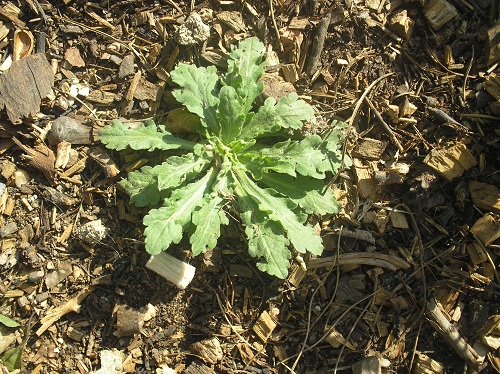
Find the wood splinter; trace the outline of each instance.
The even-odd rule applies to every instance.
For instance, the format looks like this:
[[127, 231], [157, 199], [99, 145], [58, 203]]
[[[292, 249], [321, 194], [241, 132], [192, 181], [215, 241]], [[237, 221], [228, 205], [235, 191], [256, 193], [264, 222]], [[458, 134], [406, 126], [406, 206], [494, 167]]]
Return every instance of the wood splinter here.
[[435, 299], [433, 298], [427, 302], [425, 313], [429, 320], [429, 322], [443, 338], [454, 350], [458, 355], [471, 365], [473, 370], [479, 371], [483, 368], [484, 364], [480, 362], [479, 356], [472, 346], [469, 345], [462, 337], [456, 327], [451, 324], [439, 307]]
[[79, 313], [81, 308], [81, 304], [85, 298], [93, 292], [94, 288], [93, 286], [87, 286], [82, 290], [73, 298], [65, 303], [48, 311], [48, 312], [41, 320], [41, 327], [35, 332], [38, 336], [42, 335], [49, 327], [56, 322], [63, 316], [71, 312]]

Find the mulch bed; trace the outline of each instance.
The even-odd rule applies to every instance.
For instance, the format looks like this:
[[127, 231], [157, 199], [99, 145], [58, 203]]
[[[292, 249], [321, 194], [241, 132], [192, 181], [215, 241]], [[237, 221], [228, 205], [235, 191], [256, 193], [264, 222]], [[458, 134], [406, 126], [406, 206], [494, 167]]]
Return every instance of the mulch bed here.
[[[500, 102], [498, 2], [491, 0], [465, 0], [332, 2], [278, 0], [190, 2], [160, 1], [84, 2], [68, 0], [48, 2], [34, 0], [20, 3], [5, 1], [0, 3], [0, 108], [0, 304], [0, 351], [5, 367], [31, 373], [251, 373], [412, 372], [417, 373], [500, 372], [500, 278], [498, 272], [500, 249], [500, 177], [498, 173]], [[144, 266], [149, 256], [144, 250], [142, 219], [145, 211], [131, 205], [117, 182], [148, 159], [148, 154], [113, 154], [100, 145], [97, 131], [117, 117], [132, 123], [152, 118], [175, 131], [178, 124], [169, 73], [179, 61], [223, 67], [231, 44], [254, 34], [267, 44], [266, 95], [277, 97], [294, 90], [317, 109], [317, 122], [305, 130], [324, 134], [335, 119], [348, 123], [345, 150], [354, 163], [329, 181], [343, 209], [336, 216], [310, 217], [326, 243], [323, 257], [294, 257], [289, 277], [283, 281], [259, 272], [247, 251], [236, 219], [228, 226], [216, 249], [191, 259], [188, 240], [181, 243], [170, 253], [198, 268], [190, 287], [180, 291]]]

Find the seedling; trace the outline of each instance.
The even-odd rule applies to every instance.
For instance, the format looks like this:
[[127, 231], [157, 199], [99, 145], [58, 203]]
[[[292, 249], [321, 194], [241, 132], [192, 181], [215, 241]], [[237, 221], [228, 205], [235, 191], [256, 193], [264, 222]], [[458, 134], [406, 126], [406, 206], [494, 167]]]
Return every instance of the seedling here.
[[228, 203], [237, 211], [248, 241], [248, 253], [257, 259], [257, 266], [260, 270], [281, 278], [287, 277], [292, 248], [301, 253], [321, 254], [323, 249], [322, 240], [307, 221], [308, 215], [334, 213], [338, 212], [338, 205], [331, 189], [324, 186], [327, 173], [336, 172], [341, 164], [342, 123], [334, 121], [327, 138], [316, 135], [304, 136], [300, 131], [305, 122], [314, 119], [314, 109], [294, 92], [278, 100], [269, 97], [257, 108], [254, 102], [263, 90], [263, 83], [259, 81], [264, 72], [265, 47], [257, 38], [250, 38], [239, 42], [229, 55], [227, 73], [219, 75], [215, 66], [199, 67], [180, 63], [171, 73], [171, 80], [180, 87], [173, 91], [173, 97], [191, 113], [199, 117], [198, 131], [200, 142], [192, 142], [173, 135], [162, 125], [157, 126], [151, 120], [133, 129], [118, 121], [100, 131], [100, 139], [109, 148], [116, 150], [130, 148], [134, 150], [165, 151], [166, 157], [160, 165], [144, 166], [139, 170], [131, 172], [121, 184], [130, 195], [132, 202], [139, 207], [152, 206], [144, 218], [146, 250], [154, 256], [166, 250], [174, 243], [180, 243], [184, 233], [189, 233], [192, 254], [196, 256], [216, 246], [221, 233], [221, 225], [229, 224]]

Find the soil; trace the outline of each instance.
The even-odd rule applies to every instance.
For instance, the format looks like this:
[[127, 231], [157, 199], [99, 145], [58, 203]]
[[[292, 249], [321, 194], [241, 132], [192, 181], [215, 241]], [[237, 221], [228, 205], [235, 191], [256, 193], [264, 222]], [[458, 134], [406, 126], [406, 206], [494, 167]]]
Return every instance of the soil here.
[[[6, 61], [21, 45], [21, 60], [12, 62], [15, 74], [4, 68], [0, 88], [0, 160], [0, 281], [0, 314], [20, 324], [14, 327], [1, 320], [0, 349], [6, 367], [28, 373], [321, 373], [342, 372], [455, 373], [469, 371], [500, 372], [500, 308], [498, 267], [500, 250], [499, 101], [498, 2], [494, 0], [467, 0], [330, 2], [322, 1], [142, 1], [36, 1], [0, 3], [2, 62]], [[107, 152], [98, 141], [98, 130], [116, 118], [138, 121], [153, 118], [160, 124], [174, 107], [168, 73], [180, 60], [203, 65], [222, 64], [230, 43], [252, 35], [258, 36], [268, 47], [268, 74], [280, 75], [288, 83], [277, 90], [294, 90], [317, 109], [315, 132], [325, 133], [335, 120], [348, 122], [346, 150], [353, 160], [353, 166], [329, 177], [342, 208], [336, 216], [311, 217], [326, 245], [323, 256], [294, 257], [289, 279], [281, 280], [259, 272], [247, 249], [236, 218], [224, 231], [216, 249], [192, 259], [186, 239], [169, 252], [197, 268], [194, 280], [182, 291], [146, 268], [142, 219], [146, 211], [132, 206], [117, 183], [132, 169], [147, 161], [151, 155]], [[177, 31], [194, 11], [210, 29], [209, 38], [184, 46]], [[28, 45], [46, 56], [48, 66], [32, 58]], [[58, 133], [53, 122], [63, 116], [64, 123]]]

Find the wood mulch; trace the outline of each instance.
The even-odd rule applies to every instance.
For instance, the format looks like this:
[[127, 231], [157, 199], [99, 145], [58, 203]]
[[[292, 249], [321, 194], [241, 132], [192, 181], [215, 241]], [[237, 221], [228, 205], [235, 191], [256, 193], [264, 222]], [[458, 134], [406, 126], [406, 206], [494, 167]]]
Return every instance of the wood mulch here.
[[[29, 0], [0, 2], [0, 211], [0, 352], [5, 370], [38, 373], [323, 373], [350, 371], [354, 373], [407, 372], [419, 373], [500, 372], [500, 189], [499, 161], [500, 119], [500, 39], [499, 6], [497, 0], [376, 0], [328, 2], [319, 0], [128, 1]], [[198, 268], [194, 279], [186, 290], [178, 290], [144, 266], [149, 256], [144, 250], [141, 221], [144, 211], [129, 204], [116, 182], [146, 161], [149, 154], [112, 154], [103, 148], [96, 133], [114, 118], [135, 122], [152, 118], [175, 131], [180, 119], [171, 92], [170, 72], [179, 61], [223, 67], [231, 44], [254, 34], [267, 44], [266, 95], [277, 97], [294, 90], [317, 109], [317, 122], [307, 130], [323, 133], [335, 119], [348, 123], [346, 149], [354, 165], [330, 179], [343, 210], [336, 216], [310, 217], [325, 241], [323, 257], [296, 257], [285, 282], [260, 273], [247, 252], [236, 221], [226, 229], [217, 248], [199, 258], [190, 258], [188, 241], [180, 243], [171, 253]]]

